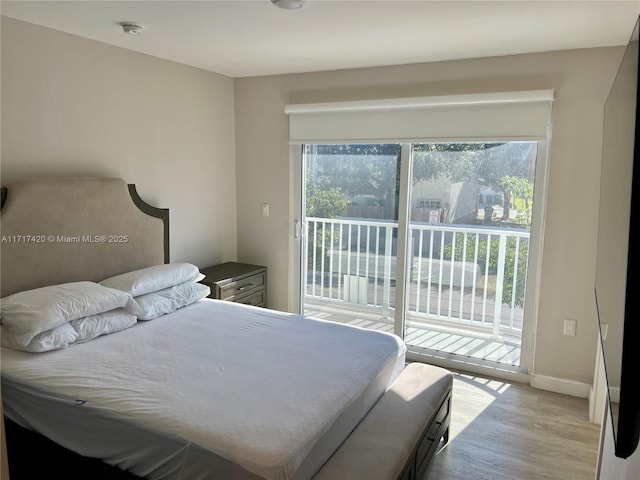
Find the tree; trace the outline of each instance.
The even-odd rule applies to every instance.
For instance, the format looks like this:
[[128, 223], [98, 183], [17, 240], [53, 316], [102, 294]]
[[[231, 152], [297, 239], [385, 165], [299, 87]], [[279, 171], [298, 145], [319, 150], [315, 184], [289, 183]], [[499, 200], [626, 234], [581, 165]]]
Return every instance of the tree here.
[[521, 220], [530, 225], [531, 217], [531, 207], [529, 200], [533, 198], [533, 185], [527, 178], [512, 176], [505, 176], [500, 179], [500, 185], [505, 196], [505, 200], [504, 201], [507, 218], [509, 214], [507, 209], [511, 207], [510, 206], [514, 197], [520, 199], [524, 202], [523, 211]]
[[454, 182], [465, 181], [471, 177], [478, 164], [478, 151], [483, 151], [497, 144], [474, 143], [423, 143], [421, 144], [414, 144], [413, 155], [412, 182], [414, 184], [424, 181], [434, 180], [443, 176], [447, 176]]
[[311, 217], [330, 218], [336, 218], [346, 213], [347, 207], [347, 202], [341, 189], [337, 187], [333, 187], [324, 189], [320, 188], [311, 178], [307, 173], [306, 194], [306, 215]]
[[353, 196], [364, 195], [374, 195], [385, 209], [386, 214], [392, 218], [397, 218], [397, 199], [399, 190], [400, 174], [400, 144], [384, 144], [356, 145], [349, 144], [345, 145], [314, 145], [307, 148], [313, 148], [313, 154], [309, 160], [307, 179], [311, 178], [319, 190], [329, 190], [333, 188], [339, 188], [344, 194]]
[[[337, 187], [322, 189], [314, 182], [308, 170], [307, 174], [306, 191], [306, 216], [332, 219], [345, 214], [347, 209], [347, 202], [341, 189]], [[310, 250], [308, 253], [308, 269], [312, 272], [314, 269], [313, 260], [315, 255], [327, 268], [329, 260], [328, 252], [337, 238], [336, 234], [328, 231], [324, 231], [314, 223], [311, 228], [311, 231], [307, 233], [314, 238], [315, 252]]]
[[503, 220], [508, 220], [510, 216], [510, 208], [511, 192], [508, 188], [518, 182], [509, 178], [515, 177], [520, 178], [528, 181], [529, 173], [529, 159], [531, 151], [535, 144], [528, 142], [510, 142], [504, 145], [499, 149], [489, 149], [484, 152], [477, 168], [478, 182], [488, 186], [495, 191], [502, 191], [503, 195]]

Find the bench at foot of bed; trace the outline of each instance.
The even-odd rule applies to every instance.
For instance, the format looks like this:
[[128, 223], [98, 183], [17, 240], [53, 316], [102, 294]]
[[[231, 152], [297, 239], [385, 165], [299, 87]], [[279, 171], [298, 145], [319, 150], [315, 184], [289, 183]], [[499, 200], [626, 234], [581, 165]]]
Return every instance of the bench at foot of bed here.
[[449, 370], [419, 363], [410, 363], [365, 418], [315, 476], [313, 480], [334, 480], [338, 478], [353, 480], [421, 480], [427, 471], [429, 464], [439, 445], [448, 441], [453, 377]]

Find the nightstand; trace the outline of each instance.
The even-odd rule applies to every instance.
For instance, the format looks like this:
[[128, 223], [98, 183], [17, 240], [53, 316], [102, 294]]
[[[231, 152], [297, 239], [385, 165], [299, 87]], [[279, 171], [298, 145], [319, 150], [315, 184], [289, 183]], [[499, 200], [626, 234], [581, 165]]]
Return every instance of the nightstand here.
[[218, 299], [262, 307], [266, 307], [266, 301], [267, 271], [266, 267], [255, 265], [233, 262], [228, 262], [202, 269], [200, 272], [206, 276], [200, 283], [207, 285], [212, 289], [209, 298]]

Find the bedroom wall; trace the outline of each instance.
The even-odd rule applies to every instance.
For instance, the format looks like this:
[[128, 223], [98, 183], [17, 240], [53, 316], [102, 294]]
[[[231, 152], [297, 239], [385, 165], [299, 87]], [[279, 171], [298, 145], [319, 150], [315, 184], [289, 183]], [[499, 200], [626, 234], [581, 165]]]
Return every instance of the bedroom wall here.
[[[544, 252], [533, 364], [533, 384], [549, 389], [587, 397], [594, 373], [597, 332], [593, 289], [594, 284], [603, 106], [623, 52], [622, 48], [604, 48], [389, 67], [236, 79], [236, 149], [238, 196], [238, 257], [269, 266], [269, 305], [279, 309], [289, 309], [293, 287], [289, 274], [290, 259], [289, 248], [293, 240], [291, 224], [293, 207], [289, 194], [291, 175], [288, 141], [288, 119], [284, 112], [285, 104], [517, 90], [555, 89], [554, 122], [549, 163], [548, 203], [544, 228]], [[577, 319], [577, 336], [562, 336], [564, 318]], [[260, 217], [260, 202], [271, 203], [271, 217]]]
[[234, 86], [231, 78], [11, 19], [2, 16], [1, 39], [2, 138], [0, 173], [2, 184], [27, 177], [76, 176], [114, 176], [136, 184], [140, 196], [153, 205], [170, 209], [171, 261], [188, 261], [204, 267], [236, 258], [236, 202], [234, 123]]

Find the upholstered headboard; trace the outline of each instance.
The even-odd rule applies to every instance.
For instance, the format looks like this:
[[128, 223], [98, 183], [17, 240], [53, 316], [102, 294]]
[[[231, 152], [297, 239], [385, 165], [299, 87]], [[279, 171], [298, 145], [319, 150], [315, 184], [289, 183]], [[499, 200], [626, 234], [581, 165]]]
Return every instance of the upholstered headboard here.
[[9, 183], [2, 189], [2, 209], [0, 213], [0, 298], [24, 290], [55, 284], [84, 280], [95, 281], [136, 269], [169, 262], [169, 210], [151, 207], [138, 196], [134, 185], [127, 185], [123, 180], [114, 178], [55, 178], [51, 179], [33, 179]]

